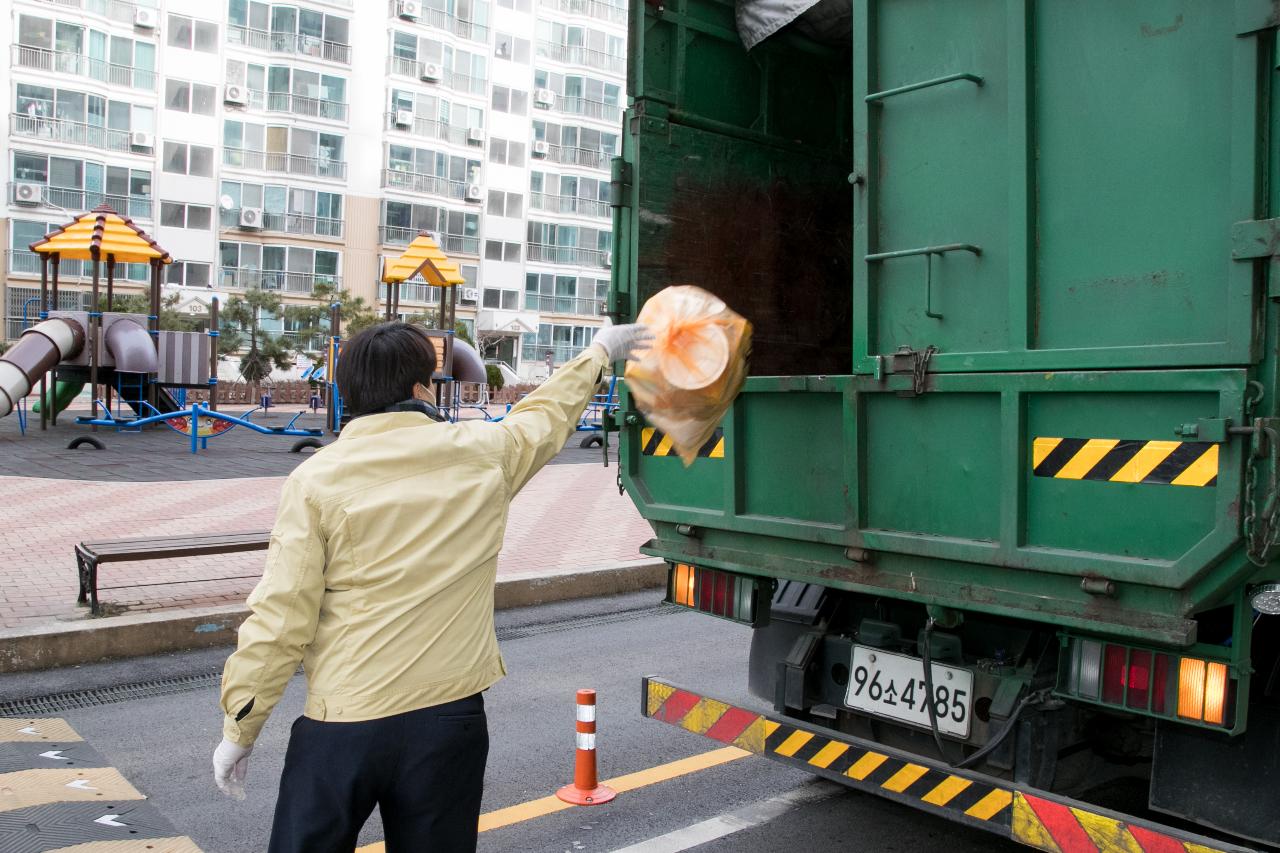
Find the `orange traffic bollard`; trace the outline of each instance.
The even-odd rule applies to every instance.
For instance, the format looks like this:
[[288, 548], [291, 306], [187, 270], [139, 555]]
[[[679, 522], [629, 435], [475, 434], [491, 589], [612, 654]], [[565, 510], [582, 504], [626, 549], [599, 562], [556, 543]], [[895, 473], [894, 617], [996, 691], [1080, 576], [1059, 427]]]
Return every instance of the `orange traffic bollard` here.
[[576, 748], [574, 782], [561, 788], [557, 793], [558, 798], [571, 804], [588, 806], [606, 803], [615, 798], [616, 792], [606, 786], [598, 785], [595, 742], [596, 724], [596, 691], [589, 689], [579, 689], [576, 698]]

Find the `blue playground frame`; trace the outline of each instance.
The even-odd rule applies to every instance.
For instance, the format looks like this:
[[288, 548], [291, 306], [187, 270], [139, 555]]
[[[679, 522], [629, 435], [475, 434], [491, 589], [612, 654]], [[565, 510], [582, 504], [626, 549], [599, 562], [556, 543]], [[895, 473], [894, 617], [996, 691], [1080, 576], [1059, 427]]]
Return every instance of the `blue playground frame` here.
[[[102, 400], [95, 400], [95, 408], [101, 407], [106, 415], [101, 417], [78, 417], [75, 422], [86, 425], [109, 427], [119, 429], [137, 429], [155, 423], [164, 423], [176, 432], [182, 432], [166, 422], [178, 418], [190, 418], [191, 453], [195, 454], [201, 449], [207, 449], [208, 438], [215, 438], [235, 427], [240, 426], [265, 435], [317, 438], [323, 436], [323, 429], [299, 428], [294, 425], [306, 411], [299, 411], [284, 427], [268, 427], [252, 422], [249, 418], [256, 408], [239, 417], [216, 411], [196, 401], [190, 408], [168, 413], [159, 413], [145, 417], [122, 419], [114, 418]], [[199, 426], [201, 417], [232, 424], [229, 428], [213, 435], [201, 436]], [[148, 408], [155, 409], [148, 404]]]

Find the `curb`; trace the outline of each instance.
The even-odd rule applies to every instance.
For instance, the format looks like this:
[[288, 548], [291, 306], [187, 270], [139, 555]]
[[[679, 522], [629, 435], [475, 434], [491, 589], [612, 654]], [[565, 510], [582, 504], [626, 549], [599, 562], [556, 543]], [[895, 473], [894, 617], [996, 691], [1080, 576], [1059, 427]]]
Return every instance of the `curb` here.
[[[224, 645], [236, 644], [238, 627], [250, 612], [242, 605], [187, 609], [177, 612], [141, 613], [50, 625], [32, 629], [0, 630], [0, 674], [64, 667], [113, 659], [136, 657]], [[667, 576], [665, 562], [646, 559], [614, 563], [583, 569], [522, 573], [499, 578], [495, 590], [495, 609], [510, 609], [663, 587]]]

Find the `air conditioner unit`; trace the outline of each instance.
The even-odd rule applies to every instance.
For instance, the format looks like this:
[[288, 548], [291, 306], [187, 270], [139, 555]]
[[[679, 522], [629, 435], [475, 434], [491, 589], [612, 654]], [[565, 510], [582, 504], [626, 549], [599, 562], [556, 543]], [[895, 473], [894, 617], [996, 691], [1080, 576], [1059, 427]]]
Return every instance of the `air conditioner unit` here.
[[555, 93], [549, 89], [541, 88], [534, 91], [534, 100], [535, 106], [543, 108], [551, 108], [555, 102]]
[[155, 29], [158, 24], [158, 11], [150, 8], [136, 8], [134, 16], [134, 23], [135, 27], [147, 29]]
[[532, 142], [531, 150], [534, 157], [544, 157], [548, 156], [549, 150], [549, 145], [547, 141], [543, 140], [536, 140]]
[[228, 104], [242, 106], [247, 106], [248, 102], [248, 93], [245, 87], [240, 85], [227, 85], [224, 90], [224, 102]]
[[135, 131], [131, 133], [130, 140], [131, 147], [136, 148], [154, 148], [154, 134], [142, 131]]
[[408, 128], [412, 126], [414, 118], [413, 111], [401, 109], [395, 112], [394, 121], [396, 127], [403, 128]]
[[399, 0], [396, 5], [397, 13], [398, 17], [408, 20], [415, 20], [420, 16], [421, 8], [420, 3], [416, 0]]
[[429, 82], [439, 82], [442, 75], [442, 71], [439, 64], [430, 62], [424, 62], [419, 64], [419, 77], [422, 81]]
[[603, 266], [607, 268], [611, 268], [612, 264], [612, 251], [604, 251], [603, 254]]
[[482, 190], [478, 184], [468, 184], [465, 189], [465, 198], [467, 201], [478, 202], [483, 199]]
[[475, 127], [468, 128], [467, 137], [468, 143], [482, 144], [485, 138], [483, 128]]
[[464, 302], [469, 302], [473, 303], [478, 301], [479, 292], [477, 288], [463, 288], [461, 291], [461, 300]]
[[239, 219], [239, 226], [242, 228], [258, 229], [262, 227], [263, 217], [263, 208], [245, 207], [240, 210]]
[[44, 185], [38, 183], [28, 182], [17, 182], [14, 186], [13, 201], [18, 204], [29, 205], [40, 204], [43, 197]]

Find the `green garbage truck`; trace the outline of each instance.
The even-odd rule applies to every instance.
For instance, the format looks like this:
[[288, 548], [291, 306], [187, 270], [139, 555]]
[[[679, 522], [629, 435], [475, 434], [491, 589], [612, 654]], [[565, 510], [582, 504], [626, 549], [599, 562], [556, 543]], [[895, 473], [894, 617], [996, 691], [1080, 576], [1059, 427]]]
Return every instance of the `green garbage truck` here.
[[747, 51], [730, 0], [633, 0], [623, 151], [613, 164], [615, 242], [610, 312], [629, 320], [652, 293], [675, 283], [710, 289], [755, 325], [750, 377], [711, 441], [687, 468], [623, 393], [619, 479], [655, 532], [642, 551], [668, 562], [670, 602], [754, 627], [747, 682], [766, 710], [738, 707], [654, 675], [643, 682], [646, 716], [1045, 850], [1233, 850], [1280, 844], [1280, 376], [1280, 2], [1256, 0], [854, 0], [843, 40], [785, 27]]

